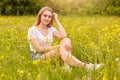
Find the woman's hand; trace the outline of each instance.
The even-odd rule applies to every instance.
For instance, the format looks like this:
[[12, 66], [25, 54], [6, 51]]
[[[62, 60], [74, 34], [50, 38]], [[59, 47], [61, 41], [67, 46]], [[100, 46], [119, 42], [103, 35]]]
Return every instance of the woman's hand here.
[[55, 22], [58, 18], [58, 14], [57, 13], [53, 13], [54, 18]]

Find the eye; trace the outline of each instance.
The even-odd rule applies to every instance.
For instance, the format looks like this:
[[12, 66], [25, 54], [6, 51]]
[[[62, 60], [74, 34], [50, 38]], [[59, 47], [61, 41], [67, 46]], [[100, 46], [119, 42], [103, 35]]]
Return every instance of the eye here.
[[42, 16], [47, 17], [47, 15], [45, 14]]
[[52, 18], [52, 16], [47, 16], [50, 18]]

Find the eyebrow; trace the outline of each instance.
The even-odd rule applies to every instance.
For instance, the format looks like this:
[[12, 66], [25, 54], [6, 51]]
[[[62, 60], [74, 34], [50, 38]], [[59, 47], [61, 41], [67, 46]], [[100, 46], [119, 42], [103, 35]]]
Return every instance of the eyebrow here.
[[49, 15], [45, 13], [42, 15], [46, 15], [51, 16], [53, 15]]

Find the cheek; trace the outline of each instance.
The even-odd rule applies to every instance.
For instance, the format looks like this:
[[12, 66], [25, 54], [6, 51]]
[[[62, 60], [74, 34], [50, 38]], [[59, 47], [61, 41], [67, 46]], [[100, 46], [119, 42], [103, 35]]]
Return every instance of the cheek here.
[[44, 20], [44, 17], [41, 16], [41, 21]]
[[49, 23], [53, 20], [50, 18], [46, 20], [48, 21], [47, 22]]
[[41, 17], [41, 22], [45, 22], [47, 20], [43, 17]]
[[52, 20], [53, 19], [49, 19], [50, 23]]

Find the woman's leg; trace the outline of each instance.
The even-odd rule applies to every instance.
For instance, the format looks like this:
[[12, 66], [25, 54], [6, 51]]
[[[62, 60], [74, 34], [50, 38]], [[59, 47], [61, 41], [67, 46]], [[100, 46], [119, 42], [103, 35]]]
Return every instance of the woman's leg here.
[[[59, 48], [54, 49], [48, 52], [43, 54], [42, 56], [42, 60], [46, 60], [52, 58], [56, 56], [58, 57], [58, 56], [62, 58], [62, 59], [64, 62], [66, 58], [67, 60], [68, 54], [69, 51], [70, 55], [71, 53], [72, 48], [70, 43], [71, 43], [70, 39], [69, 38], [66, 38], [62, 39], [62, 40], [60, 44], [61, 47]], [[60, 50], [62, 49], [62, 48], [66, 50]], [[68, 51], [67, 52], [66, 52], [64, 51]], [[61, 53], [60, 54], [60, 52], [61, 52]]]
[[46, 53], [45, 53], [41, 56], [41, 60], [44, 60], [42, 61], [47, 60], [55, 57], [59, 57], [59, 51], [56, 47], [56, 49], [54, 49]]
[[59, 48], [60, 54], [60, 56], [66, 65], [67, 64], [71, 66], [80, 67], [84, 66], [83, 67], [87, 66], [85, 65], [87, 64], [79, 60], [71, 54], [72, 50], [71, 41], [69, 38], [65, 38], [61, 41], [60, 46], [60, 50]]
[[57, 48], [46, 53], [42, 55], [41, 59], [44, 60], [50, 59], [56, 56], [56, 57], [60, 57], [66, 65], [67, 63], [68, 65], [77, 67], [86, 66], [86, 63], [83, 62], [79, 60], [71, 54], [72, 50], [71, 41], [69, 38], [66, 38], [62, 39], [62, 40], [60, 44], [60, 48], [58, 50]]
[[104, 65], [102, 64], [103, 65], [99, 64], [96, 65], [92, 64], [87, 64], [81, 61], [75, 57], [71, 54], [72, 51], [71, 42], [69, 38], [65, 38], [61, 41], [60, 46], [59, 50], [58, 48], [57, 48], [48, 52], [44, 54], [43, 54], [41, 58], [43, 59], [41, 60], [46, 60], [52, 58], [56, 56], [56, 57], [60, 57], [63, 61], [64, 63], [69, 65], [72, 66], [79, 67], [83, 67], [89, 70], [92, 70], [95, 66], [96, 70], [98, 67], [98, 69], [102, 67]]

